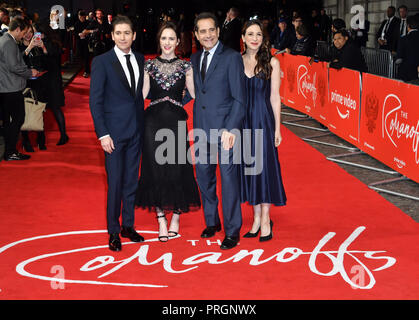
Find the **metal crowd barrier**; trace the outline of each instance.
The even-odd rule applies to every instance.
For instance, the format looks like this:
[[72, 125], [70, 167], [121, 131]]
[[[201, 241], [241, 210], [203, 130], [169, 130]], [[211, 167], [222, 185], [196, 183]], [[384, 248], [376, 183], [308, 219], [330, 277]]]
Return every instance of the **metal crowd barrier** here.
[[315, 52], [315, 57], [322, 61], [328, 61], [330, 58], [330, 48], [329, 44], [325, 41], [317, 41]]
[[390, 51], [386, 50], [370, 48], [361, 47], [361, 51], [363, 55], [367, 65], [368, 69], [368, 73], [390, 78], [395, 78], [394, 69], [394, 64], [393, 57]]

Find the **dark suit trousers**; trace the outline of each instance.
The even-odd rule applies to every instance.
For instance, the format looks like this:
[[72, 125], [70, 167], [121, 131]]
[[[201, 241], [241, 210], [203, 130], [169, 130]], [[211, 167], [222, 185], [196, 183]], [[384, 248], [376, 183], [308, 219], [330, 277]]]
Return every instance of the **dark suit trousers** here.
[[[240, 203], [240, 188], [239, 165], [233, 163], [233, 149], [227, 152], [221, 149], [221, 143], [213, 144], [196, 142], [195, 146], [196, 158], [196, 170], [197, 182], [200, 189], [206, 225], [213, 226], [220, 224], [220, 220], [218, 210], [218, 199], [216, 191], [217, 179], [216, 175], [217, 161], [218, 160], [221, 178], [222, 196], [223, 223], [226, 236], [239, 236], [240, 229], [242, 224], [242, 215]], [[206, 161], [202, 164], [201, 159]]]
[[84, 72], [90, 74], [90, 54], [89, 50], [88, 43], [87, 41], [80, 40], [78, 44], [79, 45], [79, 49], [80, 55], [83, 60], [84, 68]]
[[107, 200], [107, 223], [108, 233], [120, 233], [120, 226], [119, 219], [121, 215], [121, 204], [122, 206], [122, 226], [127, 227], [134, 227], [134, 220], [135, 198], [138, 181], [140, 159], [141, 147], [141, 138], [139, 133], [135, 137], [118, 142], [114, 141], [115, 149], [111, 154], [105, 153], [105, 166], [107, 174], [108, 187]]
[[22, 92], [18, 91], [19, 92], [7, 93], [0, 93], [0, 106], [2, 106], [2, 115], [4, 131], [5, 147], [5, 155], [9, 155], [17, 151], [16, 145], [18, 140], [20, 129], [24, 122], [25, 114], [24, 98]]

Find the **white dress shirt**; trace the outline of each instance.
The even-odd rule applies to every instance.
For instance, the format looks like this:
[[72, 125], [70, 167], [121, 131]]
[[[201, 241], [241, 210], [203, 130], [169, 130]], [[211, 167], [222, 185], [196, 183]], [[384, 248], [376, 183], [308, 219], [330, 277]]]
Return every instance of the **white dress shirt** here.
[[[116, 46], [114, 46], [114, 50], [117, 56], [117, 57], [121, 64], [129, 84], [131, 84], [130, 78], [130, 74], [128, 68], [127, 61], [125, 55], [130, 54], [130, 61], [132, 65], [134, 73], [136, 88], [138, 88], [140, 72], [139, 71], [139, 67], [136, 59], [134, 54], [133, 54], [131, 48], [129, 52], [130, 53], [125, 53]], [[106, 137], [109, 137], [109, 135], [106, 135], [99, 138], [99, 140], [101, 140]]]
[[400, 36], [405, 36], [407, 33], [407, 23], [406, 19], [401, 19], [400, 24]]
[[[209, 50], [209, 54], [207, 58], [207, 66], [206, 71], [207, 71], [210, 65], [212, 58], [213, 57], [216, 50], [219, 44], [219, 40], [216, 45], [211, 49]], [[201, 55], [200, 62], [200, 69], [201, 71], [202, 62], [204, 57], [204, 53], [205, 51], [204, 49]]]
[[129, 53], [125, 53], [116, 46], [114, 46], [114, 50], [122, 66], [127, 79], [129, 84], [131, 84], [130, 78], [130, 74], [128, 69], [127, 62], [125, 55], [130, 54], [130, 61], [133, 68], [135, 79], [136, 89], [138, 88], [139, 80], [139, 74], [140, 76], [139, 67], [136, 59], [131, 49], [130, 49]]

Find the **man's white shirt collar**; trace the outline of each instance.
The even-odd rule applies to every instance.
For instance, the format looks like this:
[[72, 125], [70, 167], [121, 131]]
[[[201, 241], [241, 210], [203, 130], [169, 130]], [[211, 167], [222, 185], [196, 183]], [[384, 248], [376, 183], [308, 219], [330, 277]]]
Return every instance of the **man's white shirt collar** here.
[[[219, 40], [218, 40], [215, 46], [209, 50], [210, 55], [212, 56], [215, 52], [220, 42]], [[206, 50], [204, 48], [203, 54]]]
[[129, 53], [126, 53], [124, 52], [115, 45], [114, 48], [114, 50], [116, 54], [119, 57], [117, 58], [121, 58], [128, 54], [133, 55], [133, 53], [131, 47]]

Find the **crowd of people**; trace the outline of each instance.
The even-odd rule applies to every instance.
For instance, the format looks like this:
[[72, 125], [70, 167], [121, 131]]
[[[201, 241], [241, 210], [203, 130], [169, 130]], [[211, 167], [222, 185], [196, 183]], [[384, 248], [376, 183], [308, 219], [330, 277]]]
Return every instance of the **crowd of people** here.
[[[0, 100], [2, 128], [5, 144], [4, 160], [26, 160], [31, 157], [18, 151], [17, 145], [21, 132], [23, 150], [27, 152], [34, 152], [29, 133], [20, 130], [25, 118], [25, 109], [23, 92], [25, 88], [30, 88], [34, 94], [35, 99], [46, 103], [47, 108], [52, 111], [59, 128], [60, 137], [56, 145], [63, 145], [67, 143], [69, 138], [66, 132], [66, 127], [64, 115], [61, 109], [65, 104], [61, 70], [62, 41], [61, 34], [50, 26], [49, 21], [40, 21], [38, 16], [27, 14], [24, 9], [2, 7], [0, 19], [2, 23], [0, 41]], [[36, 143], [40, 151], [46, 149], [46, 140], [44, 131], [39, 131], [37, 135]]]

